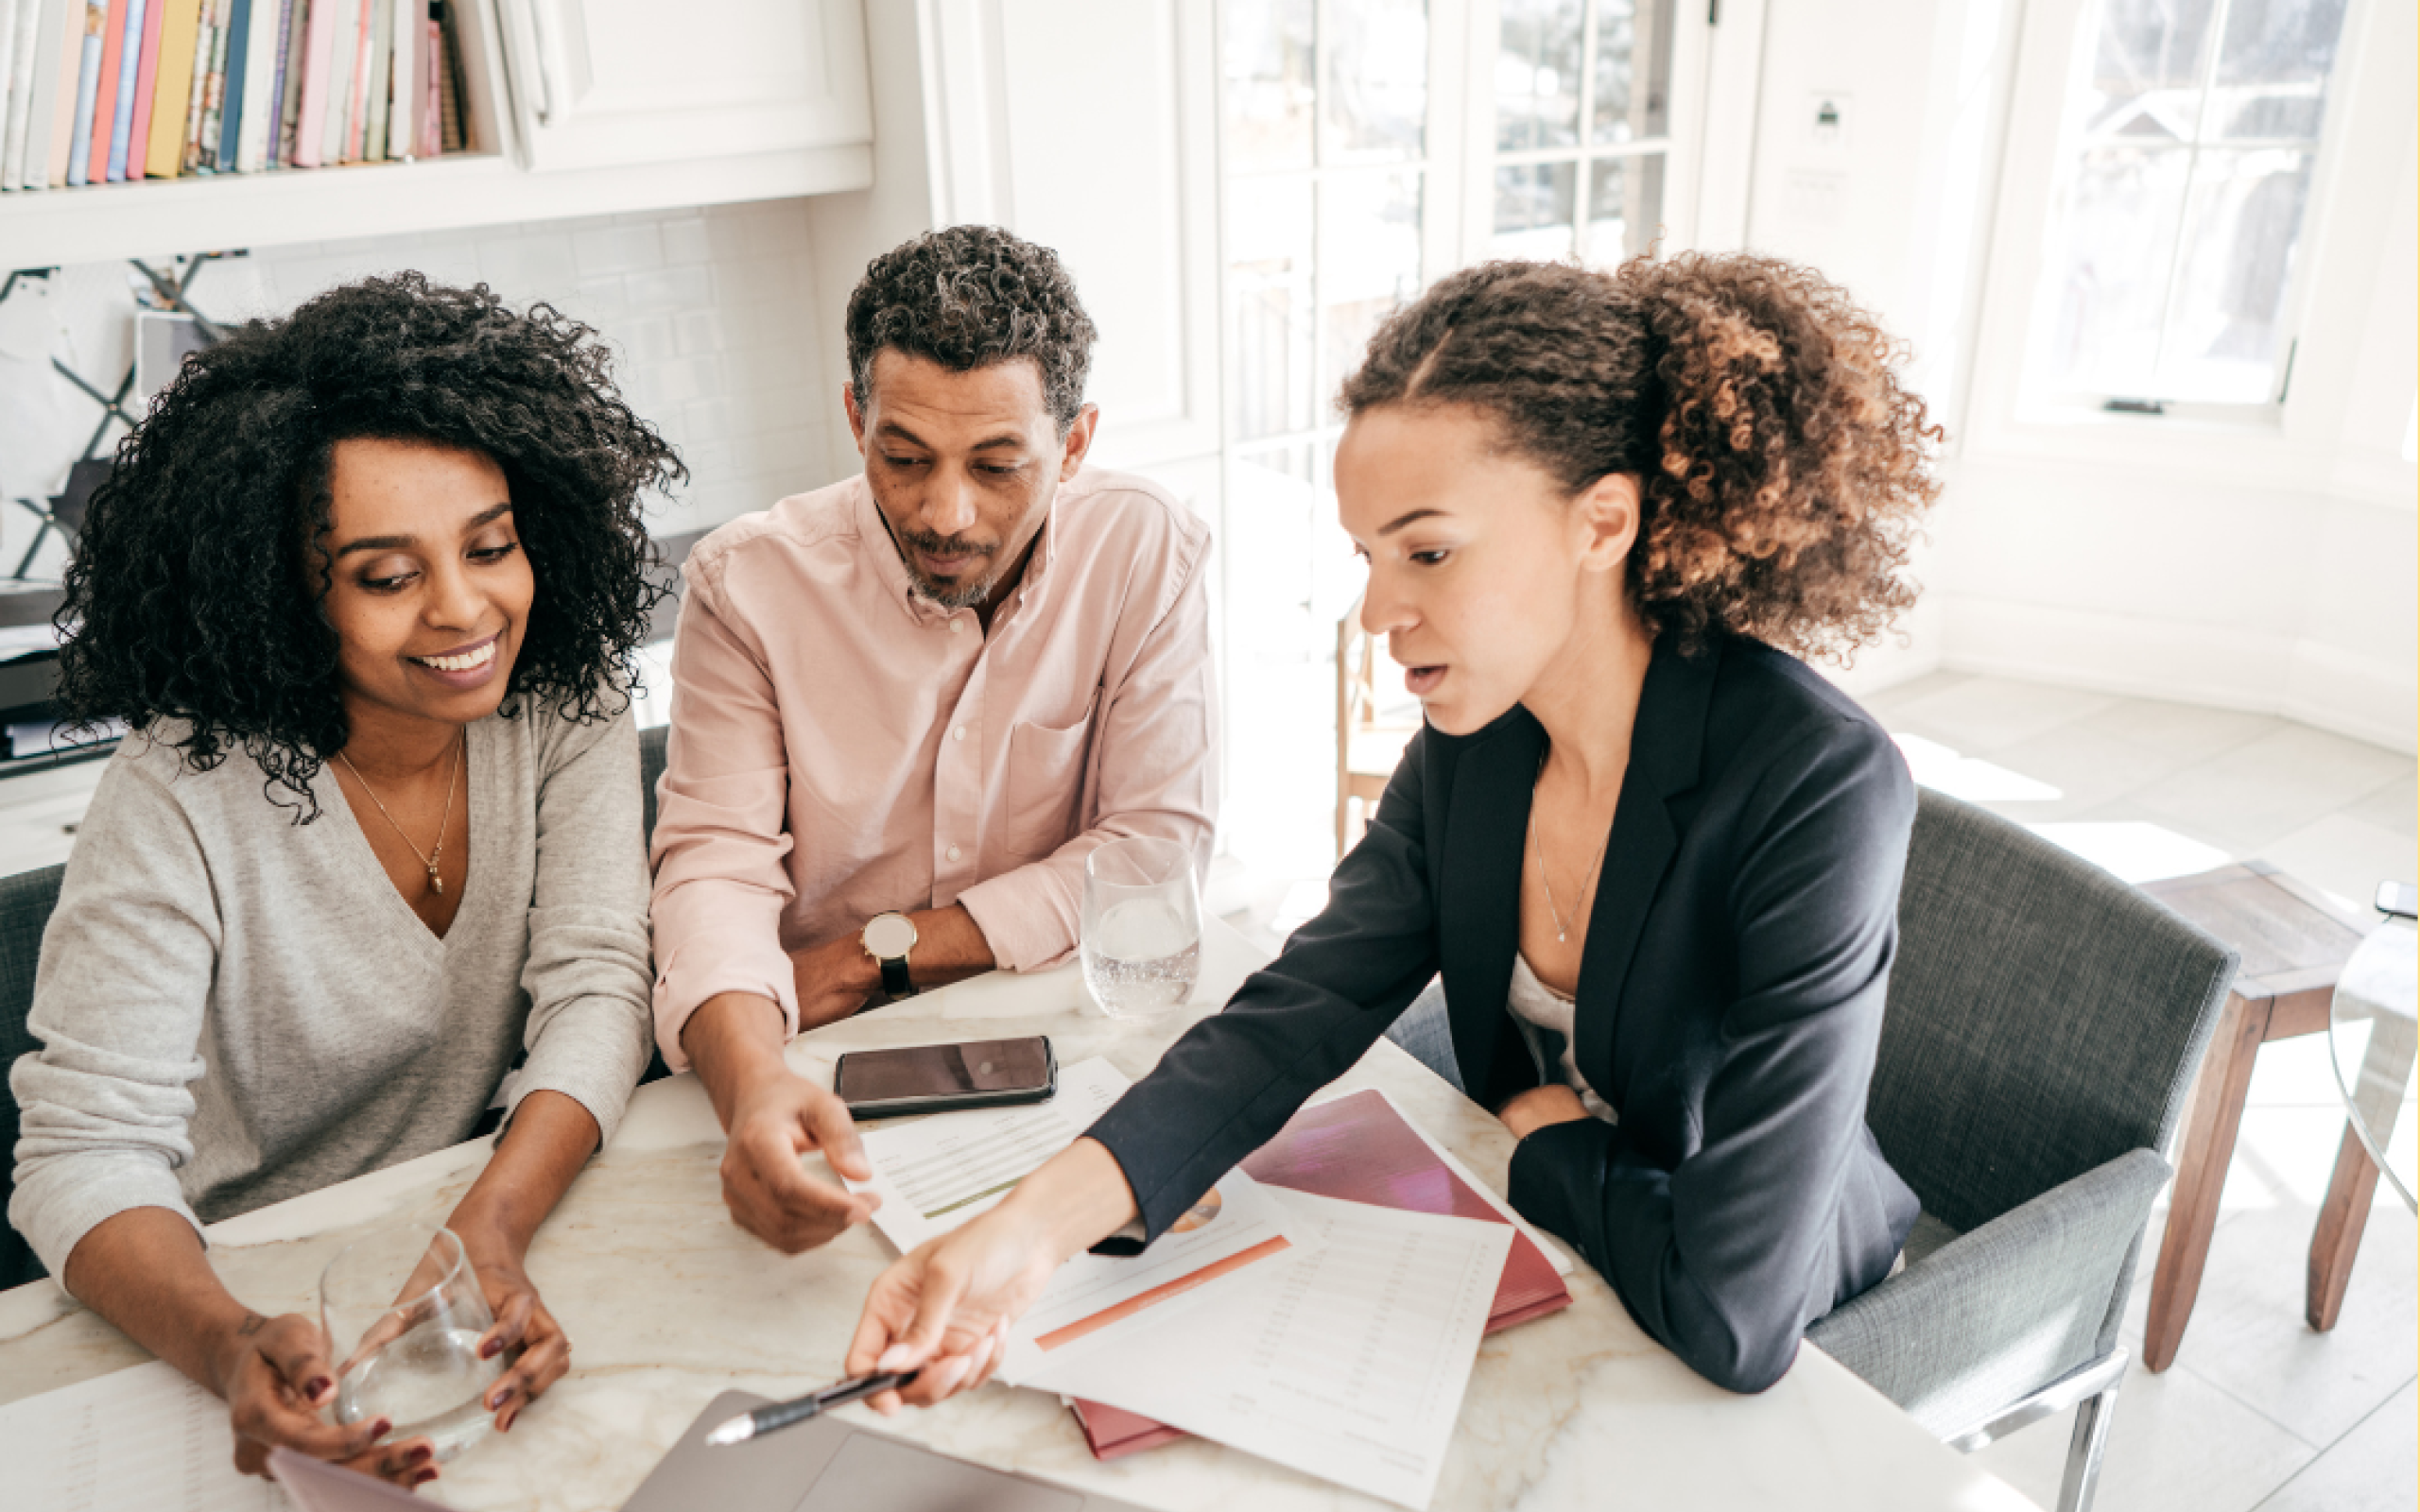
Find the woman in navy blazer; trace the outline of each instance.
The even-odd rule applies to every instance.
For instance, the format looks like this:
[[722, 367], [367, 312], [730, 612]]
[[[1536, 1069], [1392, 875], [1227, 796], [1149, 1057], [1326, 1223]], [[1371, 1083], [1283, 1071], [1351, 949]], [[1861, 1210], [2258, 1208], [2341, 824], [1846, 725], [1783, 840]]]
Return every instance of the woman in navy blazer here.
[[1896, 347], [1840, 291], [1806, 270], [1758, 258], [1685, 256], [1599, 273], [1563, 265], [1491, 264], [1452, 275], [1381, 327], [1341, 399], [1351, 420], [1335, 462], [1341, 521], [1371, 565], [1364, 625], [1385, 635], [1426, 714], [1362, 840], [1335, 871], [1328, 907], [1078, 1141], [989, 1214], [904, 1258], [874, 1284], [848, 1368], [925, 1366], [905, 1400], [927, 1403], [987, 1378], [1007, 1330], [1063, 1260], [1135, 1219], [1153, 1237], [1372, 1045], [1433, 976], [1442, 974], [1461, 1080], [1518, 1137], [1510, 1191], [1516, 1210], [1579, 1246], [1647, 1331], [1720, 1385], [1760, 1391], [1787, 1371], [1806, 1325], [1888, 1275], [1918, 1209], [1864, 1123], [1915, 798], [1904, 763], [1874, 720], [1789, 653], [1840, 652], [1877, 637], [1914, 596], [1902, 573], [1909, 541], [1936, 490], [1923, 404], [1895, 383]]

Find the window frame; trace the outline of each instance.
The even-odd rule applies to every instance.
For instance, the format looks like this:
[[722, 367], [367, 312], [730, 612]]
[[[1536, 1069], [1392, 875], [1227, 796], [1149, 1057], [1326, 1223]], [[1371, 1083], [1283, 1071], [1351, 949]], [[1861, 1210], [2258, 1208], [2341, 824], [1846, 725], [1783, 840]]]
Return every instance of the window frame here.
[[[2408, 56], [2393, 34], [2410, 29], [2410, 18], [2393, 14], [2395, 0], [2349, 0], [2295, 260], [2280, 319], [2280, 340], [2293, 367], [2281, 374], [2282, 396], [2253, 404], [2169, 403], [2158, 415], [2107, 411], [2102, 395], [2058, 389], [2040, 371], [2037, 319], [2047, 296], [2045, 277], [2065, 229], [2057, 217], [2074, 143], [2068, 129], [2068, 95], [2101, 0], [2032, 0], [2026, 8], [2012, 75], [1977, 340], [1973, 352], [1965, 453], [2045, 457], [2244, 484], [2310, 487], [2312, 470], [2330, 471], [2335, 449], [2360, 443], [2339, 425], [2360, 356], [2358, 335], [2377, 276], [2377, 248], [2395, 211], [2391, 196], [2361, 192], [2388, 182], [2408, 160], [2413, 137], [2408, 108]], [[2398, 435], [2377, 439], [2388, 451], [2399, 444]]]

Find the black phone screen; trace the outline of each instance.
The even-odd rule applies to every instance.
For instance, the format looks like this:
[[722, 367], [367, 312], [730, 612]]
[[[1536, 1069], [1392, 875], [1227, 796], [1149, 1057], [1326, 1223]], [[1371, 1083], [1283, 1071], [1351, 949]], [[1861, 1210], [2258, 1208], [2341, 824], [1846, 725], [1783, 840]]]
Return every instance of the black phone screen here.
[[872, 1104], [1032, 1091], [1050, 1084], [1050, 1057], [1046, 1040], [1039, 1036], [1022, 1039], [934, 1045], [852, 1053], [843, 1057], [834, 1090], [845, 1104]]

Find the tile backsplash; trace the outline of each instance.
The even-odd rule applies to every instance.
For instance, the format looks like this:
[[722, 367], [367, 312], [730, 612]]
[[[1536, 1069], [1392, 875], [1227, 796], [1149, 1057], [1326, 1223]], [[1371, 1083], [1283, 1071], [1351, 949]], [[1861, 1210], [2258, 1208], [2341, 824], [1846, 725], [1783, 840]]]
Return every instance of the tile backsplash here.
[[[650, 505], [650, 525], [661, 535], [699, 529], [824, 482], [830, 427], [839, 423], [838, 310], [817, 310], [806, 202], [795, 199], [257, 249], [208, 265], [190, 286], [194, 306], [220, 323], [284, 312], [323, 289], [367, 274], [414, 268], [441, 283], [486, 283], [517, 305], [544, 301], [595, 327], [618, 352], [617, 374], [631, 405], [675, 443], [693, 474], [686, 485]], [[103, 391], [112, 390], [130, 358], [134, 308], [125, 264], [85, 264], [58, 270], [49, 293], [64, 360]], [[101, 416], [97, 406], [64, 387], [51, 399], [71, 457]], [[0, 573], [14, 568], [33, 537], [34, 520], [23, 507], [0, 504]], [[36, 560], [34, 575], [56, 577], [62, 552], [55, 537]]]

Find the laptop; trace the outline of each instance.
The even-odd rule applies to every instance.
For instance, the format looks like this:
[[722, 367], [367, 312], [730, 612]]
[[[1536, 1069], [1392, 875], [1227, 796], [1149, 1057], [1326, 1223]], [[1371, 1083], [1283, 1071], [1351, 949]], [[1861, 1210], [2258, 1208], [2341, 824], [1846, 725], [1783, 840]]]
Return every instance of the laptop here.
[[[622, 1512], [689, 1512], [707, 1506], [721, 1512], [1146, 1512], [1134, 1503], [962, 1461], [880, 1432], [831, 1418], [817, 1418], [735, 1446], [709, 1448], [703, 1435], [728, 1418], [769, 1403], [768, 1399], [733, 1390], [714, 1399], [625, 1504]], [[271, 1453], [271, 1472], [301, 1512], [399, 1512], [430, 1504], [372, 1477], [280, 1450]]]

